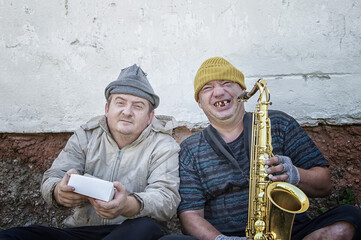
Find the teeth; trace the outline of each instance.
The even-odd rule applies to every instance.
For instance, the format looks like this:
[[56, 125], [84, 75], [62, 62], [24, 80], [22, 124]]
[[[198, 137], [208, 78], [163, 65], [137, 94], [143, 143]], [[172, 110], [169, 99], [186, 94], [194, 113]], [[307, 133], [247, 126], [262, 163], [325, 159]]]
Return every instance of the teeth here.
[[226, 100], [224, 101], [216, 102], [215, 105], [217, 107], [224, 106], [228, 104], [228, 101]]

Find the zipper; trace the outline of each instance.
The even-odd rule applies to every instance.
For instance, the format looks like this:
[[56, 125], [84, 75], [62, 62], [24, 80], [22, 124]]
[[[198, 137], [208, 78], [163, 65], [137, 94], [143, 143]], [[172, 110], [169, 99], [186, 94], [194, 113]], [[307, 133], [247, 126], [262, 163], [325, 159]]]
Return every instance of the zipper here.
[[[111, 177], [110, 180], [112, 183], [114, 180], [114, 178], [116, 170], [118, 167], [120, 160], [121, 153], [121, 149], [118, 149], [118, 150], [115, 163], [113, 168], [112, 171]], [[103, 223], [104, 225], [108, 225], [110, 224], [110, 220], [108, 219], [103, 219]]]
[[114, 165], [114, 169], [113, 167], [111, 178], [110, 181], [113, 182], [114, 180], [114, 178], [116, 170], [118, 167], [120, 161], [121, 149], [118, 149], [118, 152], [116, 157], [116, 161]]

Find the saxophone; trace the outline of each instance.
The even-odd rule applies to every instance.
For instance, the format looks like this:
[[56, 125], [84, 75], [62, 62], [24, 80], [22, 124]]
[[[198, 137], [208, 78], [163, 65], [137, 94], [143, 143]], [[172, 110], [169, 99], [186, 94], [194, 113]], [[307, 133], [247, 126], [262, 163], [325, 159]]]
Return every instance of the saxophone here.
[[246, 101], [259, 91], [260, 93], [252, 119], [252, 134], [250, 168], [249, 195], [248, 216], [248, 222], [246, 230], [246, 236], [258, 240], [283, 240], [290, 239], [294, 217], [296, 213], [301, 213], [307, 210], [309, 205], [309, 201], [307, 197], [300, 189], [293, 185], [285, 182], [273, 182], [270, 180], [271, 176], [266, 173], [267, 165], [263, 162], [273, 156], [271, 141], [271, 124], [268, 115], [268, 105], [270, 105], [270, 94], [265, 80], [259, 79], [250, 92], [245, 92], [237, 98], [240, 101]]

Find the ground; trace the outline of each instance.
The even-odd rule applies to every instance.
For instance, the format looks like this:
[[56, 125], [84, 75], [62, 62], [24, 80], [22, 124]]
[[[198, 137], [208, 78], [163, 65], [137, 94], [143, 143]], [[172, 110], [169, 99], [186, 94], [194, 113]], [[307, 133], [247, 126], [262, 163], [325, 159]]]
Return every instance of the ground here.
[[[24, 134], [14, 133], [0, 133], [0, 229], [5, 229], [14, 226], [37, 224], [62, 227], [62, 220], [70, 213], [70, 209], [66, 212], [49, 207], [43, 200], [39, 190], [43, 172], [50, 167], [53, 161], [65, 145], [71, 133]], [[361, 190], [359, 186], [361, 177], [361, 125], [346, 125], [340, 126], [321, 125], [311, 127], [303, 126], [306, 131], [315, 142], [330, 163], [333, 187], [332, 192], [329, 197], [311, 199], [310, 215], [314, 216], [338, 204], [350, 204], [361, 207]], [[175, 128], [174, 137], [179, 143], [193, 132], [199, 129], [190, 130], [185, 127]], [[179, 226], [176, 218], [168, 224], [172, 232], [179, 232]]]

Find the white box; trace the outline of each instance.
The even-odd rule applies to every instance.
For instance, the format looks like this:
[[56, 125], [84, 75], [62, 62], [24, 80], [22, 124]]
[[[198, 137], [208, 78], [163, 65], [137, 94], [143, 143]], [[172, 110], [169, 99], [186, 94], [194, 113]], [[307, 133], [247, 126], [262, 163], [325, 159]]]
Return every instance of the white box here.
[[107, 181], [94, 177], [90, 175], [86, 176], [75, 174], [71, 174], [69, 179], [68, 186], [71, 186], [75, 188], [75, 192], [86, 196], [105, 201], [109, 201], [113, 199], [114, 193], [114, 187], [112, 182]]

